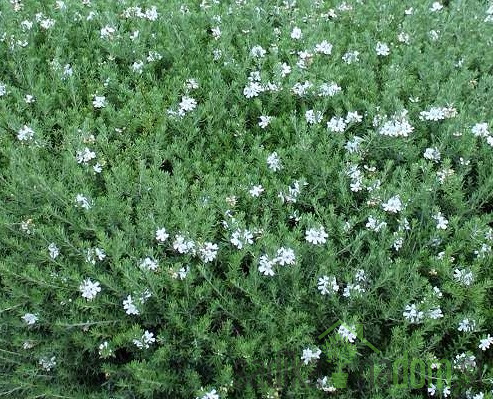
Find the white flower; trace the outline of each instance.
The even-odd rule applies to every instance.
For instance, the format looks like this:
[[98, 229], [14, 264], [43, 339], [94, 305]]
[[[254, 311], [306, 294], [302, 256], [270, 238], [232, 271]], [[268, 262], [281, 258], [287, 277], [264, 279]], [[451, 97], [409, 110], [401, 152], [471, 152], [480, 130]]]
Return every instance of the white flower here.
[[293, 92], [300, 97], [302, 97], [306, 95], [311, 87], [312, 89], [313, 84], [308, 81], [303, 82], [305, 83], [301, 83], [299, 82], [294, 85], [292, 89]]
[[241, 249], [242, 249], [245, 244], [253, 244], [253, 234], [248, 230], [235, 230], [237, 231], [233, 232], [230, 241], [236, 248]]
[[414, 131], [414, 127], [410, 125], [409, 121], [408, 121], [406, 116], [408, 112], [403, 112], [399, 115], [395, 115], [389, 120], [384, 123], [378, 130], [379, 134], [386, 136], [393, 137], [408, 137], [409, 134]]
[[257, 58], [262, 58], [265, 56], [266, 52], [267, 51], [260, 46], [254, 46], [251, 50], [250, 54], [254, 57]]
[[[24, 97], [24, 101], [28, 104], [34, 103], [35, 101], [35, 97], [32, 95], [28, 94]], [[1, 91], [1, 87], [0, 89]]]
[[26, 324], [31, 325], [35, 324], [38, 320], [38, 316], [34, 314], [30, 313], [26, 313], [22, 318]]
[[106, 257], [106, 255], [103, 249], [97, 248], [89, 248], [87, 251], [86, 257], [86, 261], [94, 265], [96, 264], [96, 259], [100, 261], [103, 261]]
[[50, 243], [48, 247], [49, 254], [52, 259], [56, 259], [59, 255], [59, 249], [56, 245], [55, 243]]
[[398, 41], [402, 43], [409, 44], [410, 42], [410, 35], [404, 32], [400, 32], [398, 35]]
[[317, 228], [312, 228], [307, 230], [306, 232], [305, 239], [309, 242], [316, 245], [318, 244], [322, 244], [326, 243], [326, 238], [327, 240], [328, 235], [325, 231], [324, 227], [320, 226], [317, 230]]
[[68, 77], [72, 76], [73, 74], [73, 70], [70, 64], [66, 64], [62, 73], [62, 79], [64, 80]]
[[376, 46], [376, 51], [377, 55], [382, 56], [386, 56], [390, 54], [390, 49], [388, 45], [386, 43], [378, 42]]
[[76, 156], [77, 163], [81, 164], [82, 163], [87, 164], [92, 160], [96, 158], [96, 153], [90, 150], [90, 149], [86, 147], [82, 150], [77, 151]]
[[460, 322], [458, 327], [458, 331], [466, 332], [470, 332], [474, 330], [476, 324], [474, 320], [470, 320], [466, 318], [467, 319], [464, 319]]
[[263, 115], [259, 117], [260, 120], [258, 124], [262, 129], [265, 129], [270, 123], [272, 119], [272, 117], [270, 116], [265, 116]]
[[23, 141], [31, 140], [34, 136], [34, 132], [33, 129], [32, 129], [26, 125], [25, 125], [21, 128], [20, 128], [17, 134], [17, 136], [18, 140]]
[[490, 345], [493, 345], [493, 337], [490, 336], [490, 334], [488, 334], [487, 337], [481, 339], [480, 341], [479, 348], [484, 351], [488, 349], [489, 349]]
[[281, 77], [285, 77], [291, 73], [291, 67], [287, 64], [285, 62], [281, 64], [280, 65], [280, 71]]
[[[329, 277], [324, 275], [318, 279], [318, 287], [317, 287], [321, 294], [321, 295], [325, 295], [332, 292], [338, 292], [339, 289], [339, 285], [338, 285], [335, 277]], [[329, 287], [330, 285], [330, 289], [329, 291]]]
[[399, 195], [394, 195], [396, 196], [391, 197], [387, 202], [382, 204], [382, 208], [387, 212], [396, 213], [401, 211], [402, 209], [402, 203], [400, 199]]
[[342, 59], [345, 63], [350, 64], [357, 62], [359, 62], [359, 54], [361, 54], [357, 51], [348, 51], [350, 52], [346, 52], [342, 57]]
[[188, 90], [194, 90], [199, 88], [199, 84], [197, 80], [193, 78], [190, 78], [189, 80], [188, 78], [185, 84]]
[[406, 305], [405, 310], [402, 315], [411, 323], [420, 323], [424, 317], [424, 313], [422, 311], [418, 311], [415, 304], [409, 304], [411, 305]]
[[315, 46], [315, 52], [327, 55], [330, 55], [332, 50], [333, 45], [325, 40]]
[[352, 140], [347, 141], [344, 147], [349, 153], [356, 153], [358, 152], [360, 148], [360, 144], [364, 141], [364, 139], [358, 136], [354, 136]]
[[487, 123], [483, 122], [484, 123], [477, 123], [473, 126], [471, 130], [475, 137], [486, 137], [490, 135], [489, 128]]
[[158, 262], [155, 260], [149, 257], [147, 257], [140, 261], [139, 267], [142, 269], [146, 269], [149, 270], [156, 271], [158, 267]]
[[474, 277], [472, 272], [470, 270], [466, 269], [455, 269], [454, 272], [454, 280], [468, 286], [474, 281]]
[[182, 254], [193, 253], [195, 252], [195, 245], [193, 241], [189, 240], [187, 241], [184, 236], [180, 235], [175, 235], [175, 240], [173, 243], [173, 248], [178, 252]]
[[334, 115], [327, 123], [327, 127], [330, 131], [335, 132], [339, 132], [341, 133], [345, 131], [347, 125], [344, 118], [340, 117], [335, 117]]
[[322, 118], [322, 114], [320, 111], [308, 110], [305, 113], [305, 118], [308, 124], [317, 124], [321, 122]]
[[428, 393], [432, 396], [434, 396], [436, 392], [436, 386], [433, 384], [431, 384], [429, 388], [428, 386]]
[[218, 26], [211, 29], [212, 36], [213, 36], [215, 40], [218, 40], [220, 38], [222, 34], [219, 26]]
[[284, 265], [291, 265], [295, 263], [295, 256], [294, 252], [291, 248], [287, 248], [281, 247], [277, 252], [277, 257], [275, 261], [279, 264], [283, 266]]
[[269, 259], [266, 255], [262, 255], [259, 260], [259, 264], [258, 269], [261, 274], [268, 276], [274, 276], [273, 266], [275, 265], [275, 260], [269, 260]]
[[291, 38], [297, 40], [301, 39], [302, 37], [302, 32], [300, 28], [296, 27], [294, 27], [291, 33]]
[[218, 249], [218, 245], [210, 242], [206, 242], [203, 246], [199, 248], [199, 254], [202, 261], [206, 263], [211, 262], [217, 257]]
[[143, 65], [144, 67], [144, 62], [140, 60], [134, 62], [131, 67], [133, 72], [140, 74], [142, 73]]
[[107, 341], [105, 341], [101, 343], [98, 348], [98, 352], [100, 357], [105, 358], [111, 355], [113, 351], [110, 349], [109, 344]]
[[249, 191], [250, 195], [253, 197], [258, 197], [264, 192], [264, 188], [260, 185], [254, 185]]
[[450, 387], [446, 387], [443, 389], [443, 393], [444, 397], [448, 397], [450, 395], [451, 391]]
[[338, 329], [338, 334], [346, 341], [351, 342], [349, 343], [354, 343], [355, 340], [357, 336], [355, 332], [356, 332], [356, 329], [354, 325], [349, 327], [343, 326], [345, 325], [340, 325]]
[[146, 9], [145, 14], [145, 18], [150, 21], [153, 21], [157, 20], [158, 16], [157, 8], [154, 6], [153, 5], [150, 9]]
[[439, 2], [434, 2], [430, 8], [431, 13], [432, 12], [436, 12], [439, 11], [443, 9], [443, 5]]
[[39, 363], [45, 370], [50, 371], [55, 365], [56, 367], [56, 357], [54, 356], [50, 358], [48, 358], [44, 357], [39, 360]]
[[264, 91], [263, 87], [260, 84], [256, 82], [250, 82], [249, 85], [244, 88], [243, 92], [244, 96], [248, 99], [250, 98], [257, 97], [260, 93]]
[[126, 299], [123, 301], [123, 305], [124, 309], [126, 312], [126, 314], [133, 315], [139, 315], [140, 313], [139, 311], [133, 302], [131, 295], [128, 295]]
[[196, 397], [196, 399], [220, 399], [219, 395], [217, 393], [216, 389], [212, 389], [210, 392], [206, 392], [204, 395], [199, 398], [200, 397]]
[[172, 278], [181, 280], [185, 279], [188, 274], [190, 271], [190, 267], [188, 266], [184, 267], [182, 267], [176, 272], [171, 270], [171, 274]]
[[40, 21], [40, 27], [46, 30], [54, 26], [55, 22], [56, 21], [50, 18], [47, 18]]
[[303, 350], [303, 352], [301, 358], [303, 361], [305, 365], [315, 360], [316, 359], [320, 359], [321, 351], [319, 348], [315, 348], [315, 350], [309, 349], [311, 348], [307, 348]]
[[355, 123], [360, 122], [363, 120], [363, 116], [358, 113], [357, 111], [352, 111], [354, 112], [348, 112], [346, 118], [345, 117], [345, 121], [347, 124], [351, 123]]
[[441, 157], [440, 151], [435, 147], [431, 148], [426, 148], [426, 149], [423, 155], [425, 159], [431, 160], [438, 163], [440, 161]]
[[1, 97], [7, 94], [6, 85], [0, 82], [0, 97]]
[[179, 104], [179, 114], [182, 115], [195, 109], [197, 105], [197, 104], [196, 100], [190, 97], [186, 96], [182, 96], [181, 101]]
[[103, 39], [107, 38], [111, 38], [114, 33], [115, 33], [116, 29], [110, 26], [106, 26], [100, 29], [100, 37]]
[[99, 109], [104, 108], [106, 105], [106, 100], [105, 96], [99, 96], [95, 95], [93, 100], [93, 104], [94, 108]]
[[439, 306], [435, 308], [431, 309], [428, 312], [428, 317], [435, 320], [441, 318], [443, 318], [443, 314]]
[[277, 153], [278, 152], [272, 152], [267, 158], [267, 163], [270, 170], [276, 171], [280, 170], [282, 167], [280, 159]]
[[150, 344], [154, 343], [156, 340], [153, 333], [146, 330], [140, 339], [134, 339], [133, 342], [135, 345], [141, 349], [146, 348], [147, 350], [150, 346]]
[[437, 223], [436, 229], [446, 230], [448, 226], [448, 220], [443, 216], [441, 212], [438, 212], [437, 214], [433, 216], [433, 220], [434, 218]]
[[387, 226], [387, 224], [385, 221], [381, 221], [376, 218], [372, 216], [369, 216], [368, 218], [368, 222], [366, 223], [366, 227], [369, 229], [373, 231], [378, 232]]
[[96, 281], [97, 282], [93, 282], [88, 278], [81, 283], [79, 287], [82, 297], [86, 298], [87, 300], [91, 300], [95, 298], [97, 294], [101, 291], [100, 283]]
[[322, 97], [331, 97], [342, 91], [341, 87], [334, 82], [329, 82], [331, 83], [324, 83], [320, 86], [319, 93], [318, 95]]
[[160, 228], [156, 230], [155, 236], [156, 240], [160, 242], [164, 242], [168, 239], [169, 235], [167, 233], [165, 228]]

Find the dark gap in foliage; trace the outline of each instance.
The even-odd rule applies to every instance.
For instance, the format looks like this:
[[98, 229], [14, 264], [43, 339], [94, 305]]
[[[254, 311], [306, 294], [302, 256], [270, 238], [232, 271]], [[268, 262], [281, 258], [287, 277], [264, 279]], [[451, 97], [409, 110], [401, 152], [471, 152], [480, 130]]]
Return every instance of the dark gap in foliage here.
[[163, 160], [159, 168], [162, 172], [169, 173], [172, 177], [173, 173], [173, 167], [172, 163], [168, 160]]
[[112, 364], [119, 365], [130, 363], [133, 359], [132, 353], [125, 348], [119, 348], [115, 350], [114, 354], [114, 358], [112, 358]]
[[248, 275], [252, 266], [253, 260], [253, 258], [251, 254], [249, 253], [245, 256], [242, 258], [240, 266], [242, 271], [245, 275]]

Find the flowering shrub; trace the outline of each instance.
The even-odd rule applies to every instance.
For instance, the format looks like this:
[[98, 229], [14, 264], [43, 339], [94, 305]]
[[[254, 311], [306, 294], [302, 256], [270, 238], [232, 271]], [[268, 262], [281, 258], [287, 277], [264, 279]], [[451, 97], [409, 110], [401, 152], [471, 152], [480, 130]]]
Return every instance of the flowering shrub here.
[[[304, 1], [216, 0], [188, 1], [4, 0], [0, 5], [0, 109], [1, 221], [0, 396], [27, 398], [320, 398], [332, 395], [343, 398], [493, 397], [493, 331], [493, 112], [491, 108], [493, 8], [482, 1]], [[379, 362], [395, 358], [404, 352], [437, 366], [437, 359], [450, 359], [455, 372], [445, 384], [428, 374], [424, 387], [396, 387], [391, 380], [375, 380], [370, 373]], [[326, 354], [319, 336], [338, 319], [345, 323], [329, 334], [341, 334], [348, 361], [337, 364], [337, 348]], [[331, 375], [347, 372], [347, 386], [339, 387]], [[355, 325], [363, 325], [364, 337], [378, 352], [362, 344]]]

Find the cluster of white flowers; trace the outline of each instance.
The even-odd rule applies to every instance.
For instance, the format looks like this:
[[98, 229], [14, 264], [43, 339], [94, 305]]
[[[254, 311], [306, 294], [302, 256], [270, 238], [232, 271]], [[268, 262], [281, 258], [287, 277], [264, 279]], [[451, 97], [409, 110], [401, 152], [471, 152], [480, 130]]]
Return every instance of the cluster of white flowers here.
[[260, 256], [258, 269], [261, 274], [268, 276], [274, 276], [275, 273], [273, 269], [274, 265], [282, 265], [280, 266], [288, 265], [292, 265], [296, 262], [296, 257], [293, 249], [289, 248], [282, 247], [277, 250], [277, 256], [271, 259], [269, 256], [265, 255]]
[[476, 326], [476, 322], [467, 318], [465, 319], [464, 319], [460, 322], [458, 327], [458, 331], [465, 332], [469, 332], [474, 331]]
[[274, 172], [278, 171], [282, 169], [282, 166], [281, 161], [277, 153], [278, 152], [272, 152], [267, 158], [267, 164], [270, 170], [274, 171]]
[[59, 249], [55, 243], [50, 243], [48, 247], [49, 254], [52, 259], [56, 259], [59, 255], [60, 254], [60, 250]]
[[383, 123], [378, 129], [378, 133], [385, 136], [394, 137], [407, 137], [414, 131], [414, 127], [410, 123], [407, 117], [407, 111], [404, 111], [399, 114], [394, 115], [393, 117]]
[[481, 339], [480, 341], [479, 348], [483, 351], [485, 351], [490, 348], [491, 345], [493, 345], [493, 338], [489, 333], [486, 337]]
[[158, 262], [154, 259], [150, 257], [146, 257], [146, 258], [140, 260], [139, 265], [140, 268], [144, 270], [156, 271], [158, 268]]
[[239, 229], [235, 231], [232, 234], [230, 241], [237, 249], [242, 249], [245, 245], [249, 244], [253, 244], [253, 234], [248, 230], [241, 230]]
[[391, 197], [387, 202], [382, 204], [382, 207], [384, 211], [391, 213], [396, 213], [402, 211], [402, 203], [400, 199], [399, 195], [394, 195], [396, 196]]
[[307, 241], [312, 244], [316, 245], [318, 244], [322, 244], [326, 243], [326, 239], [328, 238], [328, 235], [325, 230], [323, 226], [319, 226], [318, 228], [313, 228], [307, 229], [305, 237], [306, 241]]
[[198, 397], [195, 398], [198, 399], [220, 399], [220, 397], [216, 389], [212, 389], [211, 391], [207, 392], [205, 392], [202, 396]]
[[357, 338], [356, 329], [355, 325], [348, 326], [341, 324], [339, 327], [337, 332], [343, 340], [348, 341], [346, 342], [354, 343], [356, 338]]
[[95, 265], [97, 260], [101, 262], [106, 258], [106, 254], [104, 250], [104, 249], [96, 247], [92, 248], [87, 249], [86, 254], [86, 262], [90, 263], [94, 265]]
[[144, 334], [140, 337], [142, 338], [135, 339], [132, 341], [138, 348], [143, 349], [148, 349], [156, 340], [153, 333], [148, 331], [149, 330], [145, 330]]
[[105, 108], [107, 103], [106, 98], [107, 97], [103, 96], [94, 95], [93, 102], [92, 102], [95, 109], [98, 109]]
[[301, 192], [301, 191], [302, 186], [306, 186], [308, 184], [297, 180], [295, 181], [294, 181], [292, 185], [288, 187], [288, 193], [280, 192], [278, 195], [282, 202], [292, 203], [296, 203], [297, 202], [297, 198]]
[[471, 285], [474, 280], [474, 276], [471, 270], [467, 269], [458, 269], [458, 268], [454, 270], [454, 274], [453, 276], [454, 280], [466, 286], [467, 286]]
[[142, 7], [137, 6], [133, 6], [127, 8], [123, 11], [122, 16], [127, 19], [133, 18], [146, 19], [150, 21], [156, 21], [158, 17], [157, 7], [153, 6], [150, 8], [143, 10]]
[[86, 298], [88, 301], [94, 299], [101, 290], [100, 283], [96, 281], [92, 283], [91, 279], [88, 278], [81, 283], [79, 287], [82, 297]]
[[419, 323], [423, 320], [425, 315], [423, 311], [418, 310], [416, 304], [408, 304], [410, 305], [406, 305], [405, 310], [402, 315], [411, 323], [415, 324]]
[[446, 230], [448, 227], [448, 221], [443, 215], [441, 212], [439, 212], [433, 216], [433, 218], [436, 222], [437, 223], [436, 228], [442, 230]]
[[34, 314], [30, 313], [26, 313], [22, 318], [26, 324], [31, 325], [35, 324], [38, 320], [38, 316]]
[[320, 291], [321, 295], [325, 295], [338, 292], [339, 290], [339, 286], [335, 277], [333, 276], [330, 277], [325, 275], [318, 279], [318, 290]]
[[426, 149], [423, 155], [425, 159], [427, 159], [433, 161], [437, 163], [440, 161], [441, 157], [441, 155], [439, 149], [436, 147], [432, 147], [434, 148], [426, 148]]
[[452, 118], [457, 115], [457, 111], [455, 107], [450, 106], [448, 107], [432, 107], [427, 111], [420, 111], [420, 119], [428, 121], [437, 121]]
[[39, 365], [40, 363], [41, 367], [47, 371], [49, 371], [52, 369], [56, 366], [56, 358], [57, 357], [53, 356], [49, 358], [48, 357], [44, 357], [39, 360]]
[[308, 348], [304, 349], [303, 350], [301, 358], [303, 361], [305, 365], [310, 363], [316, 360], [319, 360], [322, 352], [318, 347], [315, 347], [315, 349]]

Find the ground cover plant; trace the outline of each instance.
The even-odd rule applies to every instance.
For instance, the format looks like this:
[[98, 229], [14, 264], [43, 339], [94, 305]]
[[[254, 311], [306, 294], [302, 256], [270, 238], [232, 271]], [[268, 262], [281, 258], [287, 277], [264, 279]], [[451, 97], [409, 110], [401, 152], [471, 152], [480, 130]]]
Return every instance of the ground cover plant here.
[[259, 1], [5, 0], [0, 3], [0, 245], [0, 396], [19, 398], [404, 398], [441, 397], [481, 399], [493, 396], [493, 175], [493, 4], [477, 0]]

